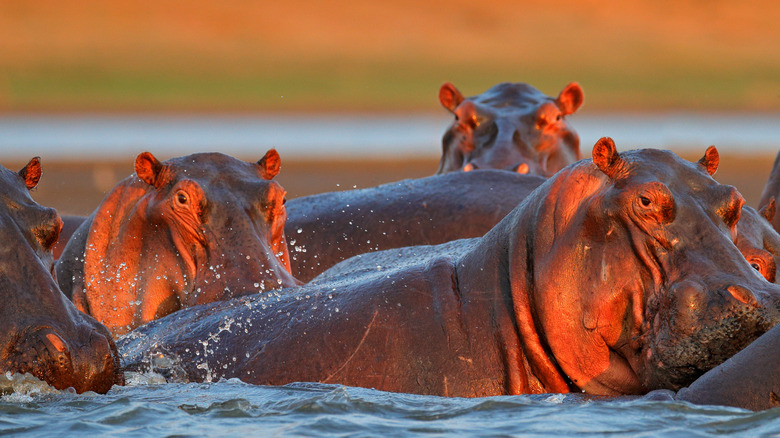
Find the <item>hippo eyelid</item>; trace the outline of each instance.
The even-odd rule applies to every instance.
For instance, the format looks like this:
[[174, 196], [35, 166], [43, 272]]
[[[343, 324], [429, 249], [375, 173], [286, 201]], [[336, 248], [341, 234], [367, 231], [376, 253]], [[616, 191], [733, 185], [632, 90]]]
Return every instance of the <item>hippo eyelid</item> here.
[[640, 202], [644, 207], [648, 207], [652, 204], [651, 199], [643, 195], [640, 195]]

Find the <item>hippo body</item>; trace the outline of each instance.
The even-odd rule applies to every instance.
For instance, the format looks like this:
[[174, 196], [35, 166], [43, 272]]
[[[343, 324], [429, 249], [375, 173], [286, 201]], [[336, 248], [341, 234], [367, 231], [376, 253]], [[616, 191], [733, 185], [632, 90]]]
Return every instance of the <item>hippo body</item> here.
[[247, 163], [219, 153], [197, 154], [159, 162], [149, 153], [140, 154], [136, 161], [136, 173], [122, 181], [110, 192], [98, 208], [78, 229], [68, 243], [57, 265], [57, 276], [61, 286], [79, 308], [107, 326], [114, 335], [124, 333], [143, 323], [170, 313], [180, 308], [262, 291], [299, 284], [289, 273], [289, 259], [283, 228], [285, 220], [284, 191], [273, 179], [279, 168], [278, 154], [272, 150], [257, 163]]
[[0, 206], [0, 294], [3, 304], [0, 311], [3, 328], [0, 332], [0, 372], [29, 373], [58, 389], [74, 388], [78, 392], [92, 391], [105, 393], [115, 384], [123, 384], [123, 375], [120, 371], [118, 351], [108, 331], [91, 317], [78, 311], [62, 293], [53, 277], [53, 259], [51, 249], [57, 239], [63, 223], [54, 209], [43, 207], [33, 201], [27, 190], [36, 186], [41, 173], [40, 162], [36, 157], [17, 174], [0, 166], [0, 191], [3, 195]]
[[437, 173], [490, 168], [507, 170], [549, 177], [562, 168], [580, 159], [579, 138], [565, 117], [575, 112], [583, 103], [584, 93], [577, 83], [568, 84], [556, 98], [548, 96], [528, 84], [504, 82], [494, 86], [480, 95], [465, 98], [453, 84], [445, 83], [440, 89], [439, 96], [442, 106], [456, 118], [444, 134], [442, 141], [442, 155]]
[[[654, 389], [679, 389], [740, 350], [780, 321], [780, 287], [765, 281], [744, 259], [732, 241], [743, 200], [737, 191], [712, 180], [705, 165], [683, 161], [670, 152], [646, 150], [618, 154], [610, 139], [601, 139], [594, 148], [594, 159], [574, 163], [540, 186], [485, 236], [417, 249], [396, 249], [361, 255], [361, 262], [345, 261], [363, 268], [356, 276], [349, 269], [270, 296], [257, 295], [186, 309], [148, 324], [118, 341], [128, 369], [145, 369], [163, 356], [179, 376], [194, 381], [236, 377], [249, 383], [278, 385], [298, 381], [335, 383], [393, 391], [454, 396], [474, 396], [581, 391], [603, 395], [641, 394]], [[395, 258], [399, 265], [382, 265]]]
[[542, 177], [495, 170], [460, 172], [395, 182], [371, 188], [319, 194], [293, 199], [287, 202], [287, 221], [285, 232], [291, 252], [292, 273], [299, 280], [308, 281], [336, 263], [361, 253], [415, 245], [433, 245], [457, 239], [482, 236], [512, 210], [534, 189], [545, 181]]

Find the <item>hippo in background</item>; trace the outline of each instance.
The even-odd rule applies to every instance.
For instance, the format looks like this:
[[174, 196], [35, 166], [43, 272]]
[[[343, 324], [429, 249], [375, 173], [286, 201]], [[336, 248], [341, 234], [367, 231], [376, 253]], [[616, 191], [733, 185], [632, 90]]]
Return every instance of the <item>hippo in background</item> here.
[[458, 239], [482, 236], [518, 205], [529, 193], [545, 181], [543, 177], [488, 169], [470, 172], [455, 172], [418, 179], [410, 179], [370, 188], [318, 194], [292, 199], [287, 202], [287, 221], [285, 231], [291, 251], [292, 274], [305, 283], [337, 263], [359, 254], [387, 249], [418, 245], [433, 245]]
[[437, 174], [455, 171], [494, 168], [549, 177], [562, 168], [580, 159], [579, 138], [565, 117], [577, 111], [584, 101], [584, 94], [578, 83], [570, 83], [554, 98], [546, 95], [528, 84], [504, 82], [496, 85], [480, 95], [467, 98], [451, 83], [444, 83], [440, 89], [439, 98], [441, 105], [454, 115], [455, 119], [444, 135], [442, 141], [442, 155]]
[[[486, 396], [507, 394], [583, 392], [604, 395], [643, 394], [654, 389], [679, 390], [742, 349], [780, 321], [780, 287], [766, 281], [748, 264], [732, 241], [744, 201], [736, 189], [713, 181], [707, 154], [698, 164], [685, 161], [668, 151], [642, 150], [617, 153], [613, 141], [604, 137], [593, 148], [593, 160], [584, 160], [567, 167], [541, 185], [485, 236], [420, 249], [416, 256], [407, 248], [364, 254], [360, 258], [374, 273], [338, 276], [282, 291], [274, 297], [257, 295], [185, 309], [143, 326], [119, 340], [127, 368], [141, 370], [162, 356], [187, 380], [196, 381], [235, 377], [249, 383], [279, 385], [297, 381], [336, 383], [391, 391], [450, 396]], [[379, 266], [374, 259], [405, 259], [399, 265]]]
[[0, 310], [3, 327], [0, 331], [0, 372], [28, 373], [59, 389], [73, 388], [80, 393], [87, 391], [105, 393], [115, 384], [123, 384], [124, 378], [120, 371], [119, 356], [115, 345], [107, 329], [89, 316], [79, 312], [62, 293], [52, 275], [54, 267], [51, 249], [57, 240], [63, 223], [54, 209], [42, 207], [33, 200], [28, 192], [37, 185], [41, 175], [40, 160], [36, 157], [17, 173], [0, 166], [0, 191], [3, 195], [0, 206], [0, 293], [3, 303]]
[[63, 290], [70, 295], [78, 308], [106, 325], [115, 336], [184, 307], [295, 285], [299, 283], [290, 274], [289, 255], [284, 234], [285, 215], [285, 191], [272, 178], [279, 172], [280, 162], [278, 153], [272, 149], [256, 163], [247, 163], [220, 153], [196, 154], [161, 162], [148, 152], [138, 155], [135, 164], [135, 174], [118, 183], [89, 218], [82, 224], [68, 243], [57, 265], [57, 277]]
[[[776, 157], [767, 182], [763, 190], [759, 201], [758, 208], [760, 210], [764, 209], [780, 197], [780, 150], [776, 156]], [[774, 215], [770, 221], [774, 229], [778, 232], [780, 232], [780, 215]]]

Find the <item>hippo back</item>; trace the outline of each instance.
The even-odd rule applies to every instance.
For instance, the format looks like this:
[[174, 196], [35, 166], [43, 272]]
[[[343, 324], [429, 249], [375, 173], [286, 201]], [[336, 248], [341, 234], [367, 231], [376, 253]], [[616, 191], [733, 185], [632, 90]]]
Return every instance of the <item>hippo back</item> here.
[[516, 206], [534, 189], [544, 181], [542, 177], [492, 170], [465, 173], [461, 172], [391, 183], [372, 188], [320, 194], [293, 199], [287, 202], [287, 221], [285, 231], [291, 251], [291, 263], [293, 275], [300, 280], [307, 281], [339, 262], [362, 253], [415, 245], [433, 245], [463, 238], [479, 237], [488, 231]]

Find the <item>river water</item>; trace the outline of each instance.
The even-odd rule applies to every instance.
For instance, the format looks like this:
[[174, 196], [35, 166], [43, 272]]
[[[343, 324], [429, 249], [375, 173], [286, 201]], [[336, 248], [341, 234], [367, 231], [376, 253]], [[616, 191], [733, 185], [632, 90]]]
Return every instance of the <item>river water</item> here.
[[[283, 158], [350, 157], [361, 158], [419, 156], [439, 156], [442, 134], [453, 118], [442, 111], [440, 115], [426, 113], [398, 115], [333, 114], [307, 115], [150, 115], [0, 115], [0, 148], [4, 159], [27, 159], [32, 153], [48, 159], [71, 159], [81, 157], [104, 159], [132, 158], [144, 150], [168, 157], [208, 151], [222, 152], [236, 156], [252, 156], [276, 146]], [[708, 145], [716, 145], [721, 152], [757, 153], [776, 152], [780, 146], [780, 113], [713, 113], [664, 112], [652, 113], [573, 115], [568, 118], [580, 135], [583, 153], [588, 155], [591, 147], [601, 136], [612, 136], [620, 150], [640, 148], [671, 148], [676, 151], [703, 151]]]
[[780, 407], [759, 413], [733, 408], [694, 405], [683, 402], [626, 399], [616, 400], [587, 398], [580, 395], [505, 396], [476, 399], [449, 398], [392, 393], [337, 385], [299, 383], [278, 387], [247, 385], [235, 379], [209, 384], [154, 383], [158, 378], [140, 375], [128, 387], [114, 387], [106, 396], [89, 393], [80, 395], [54, 390], [30, 378], [0, 379], [6, 394], [0, 397], [0, 434], [22, 434], [34, 436], [289, 436], [415, 436], [424, 435], [479, 436], [706, 436], [734, 435], [743, 436], [780, 436]]

